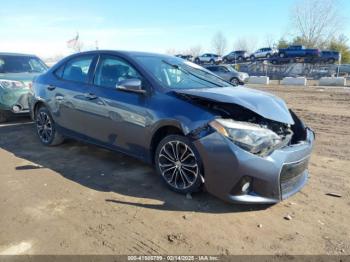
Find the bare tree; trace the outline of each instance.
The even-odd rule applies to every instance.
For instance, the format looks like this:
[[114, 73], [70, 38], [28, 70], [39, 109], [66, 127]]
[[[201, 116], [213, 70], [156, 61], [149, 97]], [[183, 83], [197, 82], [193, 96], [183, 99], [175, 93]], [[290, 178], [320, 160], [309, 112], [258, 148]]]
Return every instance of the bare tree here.
[[317, 47], [321, 48], [325, 46], [329, 39], [333, 38], [340, 33], [342, 17], [337, 0], [298, 0], [292, 9], [291, 16], [292, 25], [296, 35], [307, 47]]
[[176, 55], [181, 53], [182, 52], [178, 52], [178, 50], [174, 48], [170, 48], [166, 50], [166, 54], [171, 55]]
[[265, 37], [265, 43], [266, 47], [271, 47], [271, 48], [276, 46], [276, 42], [274, 36], [271, 34], [266, 34]]
[[214, 36], [212, 40], [212, 47], [215, 53], [221, 56], [222, 55], [223, 55], [226, 50], [227, 46], [227, 40], [225, 36], [224, 36], [222, 32], [217, 32]]
[[195, 46], [190, 47], [186, 53], [193, 56], [193, 57], [197, 57], [197, 56], [201, 55], [202, 51], [202, 47], [199, 45]]
[[257, 45], [255, 44], [257, 43], [256, 39], [250, 39], [242, 37], [243, 38], [239, 38], [235, 41], [233, 46], [235, 50], [244, 50], [250, 52], [256, 51], [255, 50]]

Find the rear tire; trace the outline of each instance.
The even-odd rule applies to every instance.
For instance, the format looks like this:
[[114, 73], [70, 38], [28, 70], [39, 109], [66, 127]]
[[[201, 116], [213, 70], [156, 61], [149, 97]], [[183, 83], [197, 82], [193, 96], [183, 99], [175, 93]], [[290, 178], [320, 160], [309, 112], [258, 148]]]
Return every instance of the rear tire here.
[[215, 64], [215, 61], [212, 59], [208, 62], [213, 65]]
[[280, 53], [279, 56], [279, 57], [284, 58], [285, 56], [285, 54], [284, 53]]
[[41, 107], [36, 111], [35, 115], [36, 127], [38, 136], [41, 142], [42, 143], [47, 146], [55, 146], [63, 143], [64, 139], [64, 138], [57, 130], [55, 124], [51, 115], [49, 111], [46, 107]]
[[252, 62], [256, 60], [256, 58], [253, 54], [250, 58], [250, 59]]
[[155, 167], [157, 172], [162, 178], [166, 185], [173, 191], [184, 194], [198, 192], [202, 184], [202, 163], [199, 155], [196, 149], [188, 138], [180, 135], [169, 135], [162, 140], [157, 147], [155, 155]]
[[8, 117], [7, 113], [1, 110], [0, 111], [0, 123], [4, 123], [8, 121]]
[[199, 58], [196, 58], [195, 61], [196, 64], [200, 64], [200, 62]]

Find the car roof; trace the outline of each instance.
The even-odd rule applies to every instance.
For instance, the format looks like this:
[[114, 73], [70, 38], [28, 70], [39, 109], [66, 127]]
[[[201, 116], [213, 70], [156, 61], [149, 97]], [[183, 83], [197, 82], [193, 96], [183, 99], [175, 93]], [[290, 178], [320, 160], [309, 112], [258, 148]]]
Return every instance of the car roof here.
[[73, 54], [74, 56], [77, 55], [94, 54], [98, 54], [102, 53], [107, 54], [120, 54], [130, 56], [140, 55], [143, 56], [154, 56], [154, 55], [158, 56], [162, 56], [172, 58], [175, 56], [165, 54], [149, 52], [135, 51], [117, 50], [93, 50], [91, 51], [86, 51], [78, 53]]
[[36, 55], [32, 54], [15, 53], [8, 52], [0, 52], [0, 55], [3, 56], [33, 56], [31, 57], [35, 56], [36, 58]]

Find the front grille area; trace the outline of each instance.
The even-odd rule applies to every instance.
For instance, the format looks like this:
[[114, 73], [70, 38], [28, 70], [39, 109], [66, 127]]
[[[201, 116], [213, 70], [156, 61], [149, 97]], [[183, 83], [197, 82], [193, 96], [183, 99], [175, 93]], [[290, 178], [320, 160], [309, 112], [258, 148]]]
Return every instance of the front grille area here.
[[303, 182], [304, 182], [306, 174], [305, 171], [307, 170], [308, 166], [309, 158], [308, 158], [301, 161], [284, 165], [281, 171], [280, 178], [280, 182], [282, 197], [283, 198], [293, 192], [297, 189], [301, 187]]

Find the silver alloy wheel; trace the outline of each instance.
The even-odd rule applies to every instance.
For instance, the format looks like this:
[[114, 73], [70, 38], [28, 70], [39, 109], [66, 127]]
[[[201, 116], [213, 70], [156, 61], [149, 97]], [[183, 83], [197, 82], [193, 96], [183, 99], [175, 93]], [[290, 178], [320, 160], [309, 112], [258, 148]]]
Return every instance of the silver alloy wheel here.
[[196, 157], [191, 148], [184, 143], [180, 141], [170, 141], [161, 148], [158, 158], [159, 166], [162, 175], [166, 182], [171, 186], [177, 189], [186, 189], [192, 186], [196, 181], [199, 174], [199, 168]]
[[40, 138], [44, 143], [48, 143], [52, 137], [53, 133], [53, 129], [51, 120], [47, 113], [41, 111], [37, 117], [36, 123], [37, 125], [37, 131]]

